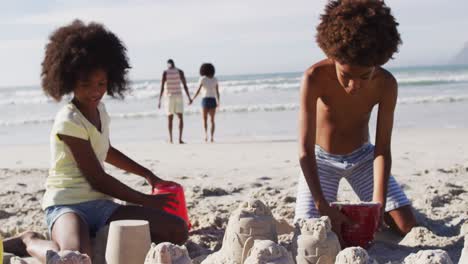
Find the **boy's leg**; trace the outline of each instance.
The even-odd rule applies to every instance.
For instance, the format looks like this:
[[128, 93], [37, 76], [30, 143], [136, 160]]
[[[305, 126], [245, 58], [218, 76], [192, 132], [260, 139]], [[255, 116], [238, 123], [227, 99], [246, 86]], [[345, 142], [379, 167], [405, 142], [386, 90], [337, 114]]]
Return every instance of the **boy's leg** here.
[[[387, 198], [385, 211], [386, 213], [385, 218], [393, 220], [388, 224], [401, 234], [403, 235], [407, 234], [416, 223], [409, 200], [393, 176], [390, 176], [387, 188]], [[352, 160], [347, 161], [351, 164], [358, 164], [351, 169], [351, 173], [346, 178], [353, 189], [362, 201], [372, 201], [373, 197], [374, 184], [373, 173], [373, 146], [370, 146], [363, 150], [361, 155], [354, 156]]]
[[416, 226], [417, 224], [411, 205], [407, 205], [388, 212], [385, 215], [385, 222], [393, 229], [398, 231], [403, 236], [410, 232], [412, 228]]
[[[323, 194], [326, 201], [330, 203], [336, 201], [338, 189], [342, 171], [326, 161], [327, 160], [317, 157], [316, 157], [317, 163], [318, 176]], [[298, 185], [298, 189], [296, 197], [296, 204], [294, 222], [301, 218], [305, 219], [310, 218], [316, 218], [320, 217], [320, 214], [316, 208], [314, 200], [303, 174], [302, 172], [299, 177]], [[315, 155], [317, 156], [317, 150]]]
[[172, 134], [173, 136], [172, 130], [173, 132], [173, 116], [174, 118], [173, 114], [169, 114], [168, 117], [168, 122], [169, 138], [169, 142], [172, 143], [173, 143], [173, 138]]
[[205, 134], [205, 142], [209, 141], [208, 140], [208, 129], [207, 125], [208, 113], [208, 109], [203, 107], [202, 109], [203, 123]]
[[214, 118], [215, 118], [216, 108], [214, 108], [209, 110], [209, 114], [211, 123], [211, 142], [214, 142], [215, 123]]
[[179, 119], [179, 142], [180, 144], [184, 144], [185, 143], [182, 139], [183, 130], [184, 126], [183, 114], [182, 113], [178, 113], [177, 115]]
[[152, 241], [156, 243], [163, 242], [169, 242], [181, 245], [188, 239], [188, 229], [184, 220], [176, 216], [172, 215], [160, 210], [138, 206], [121, 206], [117, 209], [116, 209], [108, 221], [108, 223], [118, 220], [134, 219], [135, 220], [145, 220], [149, 222]]

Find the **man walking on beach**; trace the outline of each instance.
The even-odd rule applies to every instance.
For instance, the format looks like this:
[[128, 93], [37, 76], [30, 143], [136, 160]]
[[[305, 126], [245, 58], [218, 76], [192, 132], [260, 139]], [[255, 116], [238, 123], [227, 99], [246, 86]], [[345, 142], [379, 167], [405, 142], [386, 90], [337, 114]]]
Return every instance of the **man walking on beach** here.
[[182, 137], [184, 123], [183, 122], [183, 113], [184, 109], [182, 92], [181, 85], [181, 81], [185, 91], [190, 103], [192, 102], [188, 89], [183, 71], [175, 67], [175, 63], [171, 58], [167, 62], [168, 68], [163, 74], [161, 82], [161, 88], [160, 92], [158, 108], [161, 108], [161, 100], [163, 95], [166, 87], [165, 100], [166, 110], [168, 117], [169, 140], [171, 144], [173, 141], [172, 131], [173, 125], [173, 120], [174, 114], [178, 116], [179, 120], [179, 143], [184, 144]]

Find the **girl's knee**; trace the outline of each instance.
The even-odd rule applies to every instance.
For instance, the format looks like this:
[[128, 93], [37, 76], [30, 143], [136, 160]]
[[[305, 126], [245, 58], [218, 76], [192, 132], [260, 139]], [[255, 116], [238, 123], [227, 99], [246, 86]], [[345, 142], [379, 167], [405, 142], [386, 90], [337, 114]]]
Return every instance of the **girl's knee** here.
[[[173, 221], [170, 225], [165, 227], [164, 229], [164, 233], [162, 235], [160, 232], [152, 232], [151, 236], [153, 241], [163, 242], [165, 241], [161, 241], [161, 239], [166, 240], [165, 242], [170, 242], [174, 244], [182, 245], [183, 244], [187, 241], [188, 237], [188, 229], [187, 225], [183, 219], [178, 218], [177, 220]], [[161, 235], [163, 236], [162, 238]]]

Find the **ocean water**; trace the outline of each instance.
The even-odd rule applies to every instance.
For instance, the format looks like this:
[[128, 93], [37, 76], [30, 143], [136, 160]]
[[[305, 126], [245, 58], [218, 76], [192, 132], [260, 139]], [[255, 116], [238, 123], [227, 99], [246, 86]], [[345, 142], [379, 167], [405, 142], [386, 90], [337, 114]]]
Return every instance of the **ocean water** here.
[[[299, 105], [299, 89], [301, 72], [248, 75], [219, 76], [221, 96], [221, 105], [216, 117], [217, 122], [216, 139], [223, 142], [236, 141], [269, 140], [295, 140], [297, 132], [297, 113]], [[468, 127], [468, 66], [434, 66], [423, 67], [393, 68], [389, 69], [397, 78], [399, 85], [399, 96], [394, 128], [413, 128], [424, 129], [439, 128], [455, 129]], [[65, 102], [57, 103], [45, 96], [39, 85], [30, 87], [0, 87], [0, 144], [42, 144], [48, 142], [48, 136], [55, 114]], [[106, 97], [103, 100], [111, 116], [111, 141], [121, 142], [146, 140], [155, 141], [167, 140], [167, 119], [163, 108], [157, 110], [157, 99], [159, 95], [160, 80], [135, 81], [132, 84], [132, 90], [123, 100]], [[194, 104], [185, 108], [185, 122], [184, 139], [189, 142], [201, 142], [203, 135], [202, 123], [200, 111], [200, 98]], [[195, 92], [198, 77], [188, 78], [188, 85], [192, 94]], [[371, 130], [375, 128], [375, 114], [372, 115]], [[175, 124], [174, 136], [177, 136], [177, 121]]]

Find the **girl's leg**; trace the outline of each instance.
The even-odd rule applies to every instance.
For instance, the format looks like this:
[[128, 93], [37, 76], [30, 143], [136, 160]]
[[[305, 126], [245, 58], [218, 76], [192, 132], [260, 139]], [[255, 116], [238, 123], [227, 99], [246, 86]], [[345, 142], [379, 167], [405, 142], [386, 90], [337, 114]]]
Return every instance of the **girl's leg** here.
[[203, 126], [204, 127], [205, 135], [205, 142], [209, 141], [208, 140], [208, 133], [207, 129], [208, 131], [207, 125], [208, 113], [208, 109], [204, 107], [202, 107]]
[[3, 242], [4, 251], [22, 257], [30, 255], [39, 259], [43, 262], [45, 262], [45, 253], [42, 257], [39, 252], [43, 252], [47, 252], [47, 250], [58, 250], [58, 246], [54, 241], [45, 240], [42, 236], [35, 232], [28, 231], [17, 236], [10, 238], [5, 239]]
[[118, 220], [126, 220], [130, 219], [139, 220], [145, 220], [149, 222], [152, 241], [156, 243], [163, 242], [169, 242], [181, 245], [188, 239], [188, 229], [184, 220], [176, 216], [172, 215], [160, 210], [138, 206], [120, 206], [113, 214], [108, 221], [109, 223]]
[[92, 253], [88, 227], [86, 223], [75, 213], [66, 213], [58, 218], [55, 223], [52, 230], [52, 241], [42, 239], [40, 235], [33, 232], [26, 232], [19, 236], [5, 240], [4, 243], [5, 251], [20, 256], [24, 256], [29, 255], [39, 260], [43, 263], [46, 263], [46, 254], [48, 250], [59, 251], [67, 250], [78, 251], [92, 257]]
[[211, 142], [214, 142], [215, 123], [214, 118], [215, 118], [216, 108], [214, 108], [209, 110], [209, 114], [211, 123]]
[[66, 213], [59, 217], [54, 224], [52, 230], [52, 240], [56, 242], [60, 251], [66, 250], [77, 251], [81, 253], [86, 254], [91, 258], [93, 253], [91, 243], [89, 232], [89, 228], [87, 224], [78, 214], [72, 213]]

